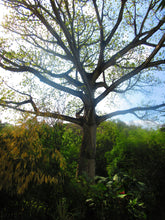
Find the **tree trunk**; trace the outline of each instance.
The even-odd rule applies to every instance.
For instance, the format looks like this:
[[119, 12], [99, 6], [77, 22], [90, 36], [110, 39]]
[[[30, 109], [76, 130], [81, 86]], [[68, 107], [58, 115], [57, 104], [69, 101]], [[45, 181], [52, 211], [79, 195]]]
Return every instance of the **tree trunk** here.
[[97, 127], [96, 123], [92, 124], [90, 124], [84, 123], [83, 128], [83, 136], [81, 148], [80, 153], [80, 158], [77, 173], [78, 176], [83, 175], [85, 175], [94, 180], [95, 174], [95, 165], [96, 147], [96, 131]]

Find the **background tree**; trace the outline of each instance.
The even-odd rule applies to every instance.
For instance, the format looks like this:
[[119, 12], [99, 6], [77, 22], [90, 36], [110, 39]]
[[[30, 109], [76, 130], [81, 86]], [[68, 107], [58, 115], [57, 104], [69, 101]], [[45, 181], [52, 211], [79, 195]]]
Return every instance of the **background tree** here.
[[[164, 191], [165, 177], [164, 173], [165, 165], [165, 133], [160, 130], [146, 130], [139, 127], [134, 127], [130, 126], [122, 129], [117, 139], [116, 143], [111, 151], [105, 153], [105, 157], [107, 158], [107, 170], [109, 175], [112, 176], [117, 173], [123, 173], [132, 177], [132, 178], [144, 183], [146, 186], [147, 192], [144, 198], [145, 202], [145, 206], [147, 213], [148, 219], [157, 219], [155, 218], [164, 219], [164, 203], [165, 189]], [[125, 185], [125, 189], [126, 191], [129, 184]]]
[[[25, 73], [26, 79], [22, 85], [27, 85], [31, 87], [28, 91], [23, 88], [13, 88], [7, 86], [8, 90], [1, 88], [1, 106], [14, 109], [18, 111], [33, 114], [37, 116], [57, 118], [80, 125], [83, 129], [83, 135], [78, 172], [80, 176], [84, 171], [89, 177], [93, 178], [95, 174], [96, 132], [97, 126], [106, 119], [119, 115], [131, 113], [139, 117], [143, 117], [140, 113], [149, 110], [155, 110], [162, 109], [165, 105], [163, 102], [158, 105], [148, 105], [148, 99], [144, 106], [136, 106], [130, 109], [117, 111], [113, 112], [112, 108], [116, 95], [124, 94], [133, 90], [140, 89], [142, 92], [145, 85], [153, 85], [152, 74], [154, 70], [157, 76], [159, 72], [155, 70], [160, 69], [165, 62], [163, 51], [165, 36], [163, 32], [165, 19], [162, 13], [157, 9], [160, 1], [151, 0], [149, 1], [137, 1], [132, 0], [128, 1], [124, 0], [120, 1], [100, 1], [52, 0], [48, 1], [30, 0], [4, 0], [3, 3], [12, 11], [7, 16], [3, 26], [6, 31], [6, 37], [1, 38], [0, 45], [0, 67], [11, 72], [18, 73], [20, 77]], [[54, 105], [52, 98], [57, 90], [62, 91], [70, 95], [79, 106], [79, 110], [73, 110], [69, 116], [67, 111], [62, 113], [48, 106], [50, 102]], [[44, 83], [48, 97], [43, 104], [43, 100], [38, 98], [32, 90], [37, 88], [33, 85], [39, 85], [38, 79]], [[108, 114], [99, 115], [95, 108], [108, 96], [110, 105]], [[70, 109], [70, 102], [68, 101], [68, 106]]]

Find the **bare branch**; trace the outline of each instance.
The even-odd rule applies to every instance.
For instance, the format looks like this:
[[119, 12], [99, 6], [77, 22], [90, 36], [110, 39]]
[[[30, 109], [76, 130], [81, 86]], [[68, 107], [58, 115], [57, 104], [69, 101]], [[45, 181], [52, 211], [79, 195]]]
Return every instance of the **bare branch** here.
[[149, 63], [147, 67], [156, 67], [162, 64], [165, 64], [165, 60], [157, 60], [159, 61], [154, 61]]
[[142, 45], [143, 44], [152, 36], [153, 36], [154, 32], [155, 34], [165, 22], [165, 17], [161, 20], [160, 20], [158, 24], [154, 27], [148, 31], [144, 32], [140, 34], [139, 33], [139, 37], [143, 37], [141, 40]]
[[[82, 100], [83, 100], [83, 94], [81, 92], [73, 90], [73, 89], [66, 87], [63, 86], [57, 83], [56, 83], [42, 75], [39, 71], [31, 67], [25, 66], [19, 66], [15, 68], [13, 67], [4, 66], [1, 62], [0, 64], [0, 68], [1, 67], [6, 70], [8, 70], [14, 72], [29, 72], [36, 76], [36, 77], [40, 79], [41, 82], [43, 82], [48, 85], [61, 91], [63, 91], [79, 98]], [[11, 63], [10, 60], [7, 59], [9, 63]], [[12, 64], [14, 65], [13, 61]]]
[[3, 105], [4, 104], [8, 104], [7, 105], [11, 104], [12, 106], [16, 108], [22, 105], [29, 104], [31, 104], [33, 108], [36, 113], [38, 112], [38, 109], [34, 101], [33, 100], [32, 96], [26, 93], [22, 92], [19, 91], [15, 89], [10, 86], [5, 82], [3, 81], [4, 84], [9, 88], [17, 93], [18, 93], [24, 96], [28, 96], [30, 98], [27, 100], [17, 102], [15, 101], [2, 100], [2, 101], [0, 99], [0, 104], [1, 106], [1, 101]]
[[[143, 44], [148, 46], [155, 47], [156, 47], [156, 44], [147, 42], [144, 42]], [[165, 44], [163, 44], [162, 47], [165, 47]]]
[[82, 121], [81, 118], [77, 119], [78, 118], [74, 118], [66, 115], [61, 114], [57, 112], [44, 112], [37, 110], [39, 111], [32, 111], [19, 108], [16, 106], [12, 106], [7, 103], [6, 104], [2, 102], [2, 104], [0, 101], [0, 106], [5, 107], [3, 108], [7, 107], [7, 108], [15, 110], [20, 112], [32, 114], [38, 116], [44, 117], [48, 117], [52, 118], [66, 121], [71, 122], [77, 124], [81, 126], [82, 125]]
[[155, 110], [165, 107], [165, 103], [162, 103], [164, 104], [152, 106], [140, 107], [131, 108], [126, 110], [121, 110], [110, 113], [102, 116], [98, 117], [98, 122], [97, 120], [98, 124], [99, 124], [104, 121], [108, 119], [109, 118], [111, 118], [118, 115], [133, 114], [135, 114], [133, 115], [140, 117], [137, 114], [137, 112], [141, 112], [142, 110], [142, 112], [150, 110]]
[[41, 49], [46, 52], [62, 59], [67, 60], [71, 60], [69, 59], [71, 58], [66, 55], [61, 54], [56, 52], [55, 51], [50, 49], [51, 48], [46, 48], [42, 46], [32, 37], [30, 37], [34, 42], [33, 44], [30, 40], [26, 39], [25, 38], [26, 42], [27, 42], [33, 46], [37, 48]]

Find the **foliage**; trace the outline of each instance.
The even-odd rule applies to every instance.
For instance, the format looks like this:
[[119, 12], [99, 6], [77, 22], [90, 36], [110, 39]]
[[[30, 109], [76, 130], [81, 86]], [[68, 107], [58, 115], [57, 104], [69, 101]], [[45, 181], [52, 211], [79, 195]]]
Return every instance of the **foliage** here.
[[116, 139], [118, 135], [118, 131], [117, 124], [109, 121], [110, 122], [105, 122], [100, 125], [97, 130], [96, 145], [96, 175], [101, 176], [107, 176], [106, 166], [107, 164], [106, 160], [105, 155], [106, 152], [111, 150], [116, 142]]
[[[161, 130], [145, 130], [141, 128], [133, 126], [128, 126], [120, 122], [104, 122], [97, 130], [98, 134], [97, 145], [100, 153], [96, 159], [104, 162], [100, 170], [100, 162], [96, 165], [98, 172], [103, 172], [105, 176], [97, 176], [93, 184], [87, 176], [76, 179], [74, 175], [76, 168], [82, 130], [71, 124], [57, 124], [50, 126], [44, 123], [41, 123], [34, 121], [28, 121], [19, 126], [8, 126], [1, 128], [0, 133], [1, 137], [0, 144], [1, 183], [2, 187], [0, 191], [0, 213], [4, 220], [9, 219], [15, 216], [19, 219], [37, 219], [50, 220], [59, 219], [84, 220], [88, 219], [103, 220], [128, 220], [163, 219], [164, 215], [164, 200], [165, 192], [164, 188], [165, 148], [165, 133]], [[35, 177], [30, 180], [24, 189], [22, 186], [32, 171], [46, 177], [42, 182]], [[56, 182], [46, 179], [48, 176], [55, 178]], [[20, 168], [16, 170], [16, 165], [21, 162]], [[57, 152], [56, 157], [52, 157], [53, 152]], [[13, 178], [8, 178], [8, 183], [6, 183], [6, 176]], [[27, 158], [21, 155], [26, 152]], [[109, 175], [105, 172], [106, 167]]]
[[1, 189], [10, 190], [14, 192], [17, 191], [18, 194], [24, 193], [25, 190], [27, 190], [30, 183], [40, 184], [45, 183], [50, 183], [57, 184], [59, 176], [61, 176], [63, 168], [65, 170], [65, 162], [62, 156], [57, 148], [52, 141], [54, 141], [53, 132], [50, 132], [51, 129], [45, 124], [40, 124], [35, 121], [28, 121], [20, 126], [12, 127], [6, 127], [0, 132], [1, 137], [0, 142], [1, 147], [0, 150], [0, 169], [1, 167], [0, 180], [1, 178], [0, 185]]
[[73, 124], [69, 125], [66, 125], [64, 129], [64, 132], [62, 138], [62, 143], [60, 149], [61, 154], [64, 156], [67, 165], [66, 169], [69, 176], [74, 177], [75, 177], [76, 172], [78, 164], [79, 153], [80, 149], [82, 136], [82, 132], [81, 128]]
[[142, 198], [144, 194], [145, 190], [145, 185], [142, 183], [122, 173], [118, 173], [110, 179], [103, 177], [96, 177], [97, 183], [90, 186], [89, 197], [86, 201], [88, 206], [92, 211], [93, 217], [92, 219], [119, 219], [146, 219], [146, 216], [144, 204]]
[[132, 129], [129, 128], [122, 131], [119, 135], [117, 140], [117, 144], [113, 147], [112, 151], [107, 152], [106, 155], [109, 165], [108, 169], [109, 175], [112, 175], [118, 171], [117, 169], [121, 170], [125, 172], [132, 176], [136, 175], [140, 179], [145, 179], [146, 176], [146, 182], [148, 178], [152, 178], [152, 175], [149, 176], [147, 173], [149, 169], [153, 169], [157, 167], [157, 163], [163, 164], [165, 153], [165, 136], [164, 132], [158, 131], [148, 131], [140, 128], [136, 128]]
[[160, 218], [162, 218], [160, 213], [164, 213], [162, 208], [164, 203], [165, 189], [164, 191], [165, 177], [164, 171], [165, 167], [165, 133], [160, 130], [155, 131], [153, 130], [149, 131], [139, 128], [126, 128], [121, 132], [117, 140], [117, 143], [112, 150], [106, 153], [107, 163], [108, 164], [107, 169], [110, 176], [112, 176], [117, 172], [121, 171], [145, 183], [148, 189], [148, 195], [146, 199], [146, 206], [148, 214], [152, 220], [153, 215], [158, 216], [160, 215]]

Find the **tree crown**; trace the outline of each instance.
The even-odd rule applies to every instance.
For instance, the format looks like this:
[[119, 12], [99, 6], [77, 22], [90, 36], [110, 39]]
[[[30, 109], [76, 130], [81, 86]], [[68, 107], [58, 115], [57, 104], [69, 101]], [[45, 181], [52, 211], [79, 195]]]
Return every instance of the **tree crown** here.
[[[27, 112], [41, 116], [58, 118], [79, 124], [83, 124], [79, 114], [87, 114], [88, 110], [96, 107], [104, 98], [108, 96], [113, 99], [115, 94], [119, 95], [140, 87], [141, 90], [144, 84], [152, 83], [150, 78], [146, 76], [155, 70], [160, 69], [165, 62], [163, 51], [165, 38], [165, 34], [163, 32], [165, 19], [163, 15], [158, 9], [160, 1], [137, 1], [131, 0], [105, 1], [53, 0], [48, 1], [30, 0], [5, 0], [4, 3], [13, 12], [7, 15], [3, 26], [6, 31], [7, 37], [0, 40], [0, 67], [12, 72], [25, 73], [29, 73], [53, 89], [48, 91], [54, 96], [54, 89], [64, 92], [77, 98], [80, 102], [80, 108], [75, 117], [44, 109], [40, 101], [38, 104], [33, 96], [27, 92], [21, 92], [16, 89], [13, 91], [22, 96], [20, 100], [8, 100], [8, 96], [3, 95], [0, 102], [1, 106], [15, 109], [23, 112]], [[101, 116], [97, 116], [97, 124], [108, 118], [121, 114], [132, 113], [138, 116], [137, 111], [153, 110], [164, 107], [163, 102], [160, 105], [152, 106], [137, 107], [122, 111], [117, 111]], [[31, 105], [31, 108], [23, 109], [22, 105]], [[28, 81], [32, 86], [32, 80]], [[12, 32], [12, 36], [8, 35]]]

